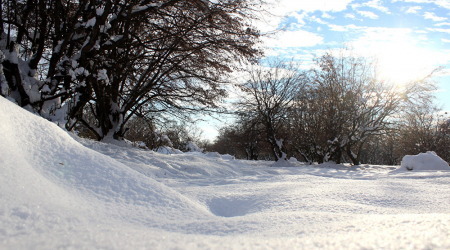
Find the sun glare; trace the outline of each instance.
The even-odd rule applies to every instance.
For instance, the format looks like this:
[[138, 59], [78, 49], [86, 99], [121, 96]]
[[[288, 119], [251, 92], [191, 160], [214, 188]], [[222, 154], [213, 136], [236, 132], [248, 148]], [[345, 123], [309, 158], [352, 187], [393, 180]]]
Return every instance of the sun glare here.
[[424, 77], [430, 73], [436, 62], [436, 58], [433, 58], [433, 53], [416, 45], [411, 44], [405, 41], [397, 41], [388, 43], [378, 47], [378, 67], [380, 76], [394, 82], [399, 85], [404, 85], [411, 81]]

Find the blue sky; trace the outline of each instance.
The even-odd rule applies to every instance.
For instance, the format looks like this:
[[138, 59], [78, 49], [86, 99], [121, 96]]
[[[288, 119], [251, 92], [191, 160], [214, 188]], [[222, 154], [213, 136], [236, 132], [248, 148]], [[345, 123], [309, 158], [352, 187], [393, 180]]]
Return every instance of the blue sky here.
[[264, 21], [256, 24], [262, 31], [267, 32], [276, 28], [284, 27], [286, 31], [264, 41], [270, 49], [267, 55], [293, 58], [304, 61], [305, 68], [309, 67], [308, 62], [314, 54], [318, 55], [323, 54], [326, 50], [342, 47], [343, 43], [349, 43], [358, 54], [365, 56], [375, 56], [379, 62], [379, 67], [385, 76], [395, 81], [403, 82], [426, 75], [439, 65], [447, 68], [436, 79], [439, 84], [438, 102], [444, 105], [444, 110], [450, 110], [450, 45], [450, 0], [373, 0], [369, 1], [335, 0], [282, 0], [275, 3], [269, 11], [277, 15], [265, 17]]
[[[313, 54], [320, 55], [329, 49], [336, 49], [342, 47], [343, 43], [351, 45], [357, 54], [365, 56], [378, 58], [379, 69], [383, 72], [384, 76], [400, 83], [429, 74], [435, 68], [441, 66], [445, 67], [440, 77], [436, 77], [439, 89], [436, 93], [438, 104], [443, 105], [443, 110], [450, 111], [450, 0], [373, 0], [369, 1], [335, 0], [273, 0], [272, 7], [266, 10], [275, 15], [264, 15], [262, 20], [255, 25], [263, 32], [269, 32], [283, 27], [286, 31], [278, 33], [273, 37], [264, 39], [268, 56], [291, 58], [302, 61], [302, 65], [307, 69]], [[213, 124], [207, 126], [205, 122], [205, 126], [201, 125], [206, 138], [214, 138], [217, 134]]]

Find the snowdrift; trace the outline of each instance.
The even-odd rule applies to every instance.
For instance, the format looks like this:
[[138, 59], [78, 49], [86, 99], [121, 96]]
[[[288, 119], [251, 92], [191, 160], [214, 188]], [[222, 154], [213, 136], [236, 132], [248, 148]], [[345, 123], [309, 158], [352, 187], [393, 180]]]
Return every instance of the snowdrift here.
[[236, 160], [232, 157], [211, 153], [207, 155], [197, 152], [170, 155], [123, 146], [119, 143], [110, 144], [86, 140], [70, 135], [54, 124], [30, 113], [0, 97], [0, 249], [206, 249], [368, 249], [372, 248], [395, 249], [450, 249], [450, 171], [421, 172], [407, 171], [392, 174], [392, 166], [355, 166], [351, 168], [341, 165], [307, 166], [292, 159], [284, 166], [272, 167], [273, 162]]
[[[195, 219], [201, 214], [210, 214], [205, 208], [195, 203], [164, 185], [151, 178], [142, 178], [142, 175], [114, 159], [82, 146], [56, 125], [47, 121], [20, 108], [4, 98], [0, 98], [0, 173], [0, 188], [3, 214], [12, 214], [26, 203], [26, 210], [34, 206], [44, 210], [59, 207], [72, 211], [56, 215], [64, 218], [75, 211], [91, 218], [105, 217], [105, 212], [114, 218], [139, 219], [146, 218], [151, 222], [156, 222], [160, 219], [169, 220], [178, 216], [190, 216]], [[158, 210], [158, 216], [149, 219], [149, 215], [143, 216], [143, 211], [156, 212], [152, 210]], [[99, 215], [94, 211], [100, 211]]]
[[445, 170], [449, 171], [450, 169], [449, 165], [433, 151], [429, 151], [425, 153], [420, 153], [417, 155], [407, 155], [403, 157], [401, 164], [400, 170], [407, 171], [420, 171]]

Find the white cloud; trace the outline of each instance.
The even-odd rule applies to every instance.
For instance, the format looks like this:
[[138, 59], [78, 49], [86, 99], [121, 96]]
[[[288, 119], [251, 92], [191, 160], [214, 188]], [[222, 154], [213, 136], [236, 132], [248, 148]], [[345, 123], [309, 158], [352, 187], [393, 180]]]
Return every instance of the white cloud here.
[[434, 25], [436, 26], [450, 26], [450, 23], [449, 22], [445, 22], [443, 23], [438, 23]]
[[429, 40], [427, 36], [425, 35], [420, 35], [418, 38], [419, 40], [424, 41], [428, 41]]
[[432, 20], [437, 22], [438, 21], [444, 21], [448, 19], [449, 18], [443, 17], [439, 17], [434, 14], [435, 13], [429, 12], [425, 12], [424, 16], [426, 20], [427, 19], [432, 19]]
[[295, 47], [308, 47], [317, 45], [323, 43], [323, 38], [317, 34], [310, 32], [302, 30], [295, 31], [291, 31], [281, 32], [272, 38], [266, 38], [265, 41], [267, 46], [275, 48], [279, 48], [283, 49]]
[[357, 13], [365, 17], [368, 17], [372, 19], [377, 19], [378, 17], [379, 16], [374, 13], [369, 11], [357, 11]]
[[427, 28], [427, 30], [431, 31], [445, 33], [449, 33], [450, 35], [450, 29], [434, 28]]
[[357, 53], [364, 55], [372, 55], [379, 58], [379, 68], [384, 76], [400, 82], [404, 82], [427, 74], [438, 65], [444, 65], [450, 62], [450, 51], [446, 52], [441, 50], [434, 50], [420, 47], [425, 38], [421, 36], [417, 37], [412, 29], [402, 28], [366, 28], [359, 31], [363, 33], [363, 35], [351, 43]]
[[356, 18], [353, 14], [347, 13], [343, 16], [346, 18], [356, 19]]
[[441, 41], [446, 43], [450, 43], [450, 40], [448, 39], [446, 39], [442, 38]]
[[335, 31], [337, 31], [344, 32], [349, 30], [344, 26], [337, 25], [331, 24], [327, 25], [329, 26], [330, 30]]
[[[434, 3], [432, 2], [436, 0], [434, 0], [402, 0], [405, 2], [421, 3]], [[398, 1], [402, 1], [400, 0], [395, 0]]]
[[352, 9], [356, 10], [358, 8], [362, 6], [360, 3], [354, 3], [356, 4], [351, 4]]
[[343, 32], [351, 30], [360, 30], [365, 29], [368, 27], [362, 26], [357, 26], [353, 24], [343, 26], [339, 25], [332, 24], [328, 24], [330, 30], [335, 31], [341, 31]]
[[[438, 6], [443, 8], [450, 9], [450, 1], [448, 0], [402, 0], [404, 2], [421, 3], [433, 3]], [[401, 0], [392, 0], [392, 2], [394, 2], [401, 1]]]
[[450, 9], [450, 1], [446, 0], [436, 0], [434, 3], [439, 6], [447, 9]]
[[410, 13], [414, 14], [418, 12], [417, 11], [422, 9], [422, 7], [418, 6], [414, 6], [409, 8], [404, 12], [406, 13]]
[[325, 12], [324, 12], [321, 17], [324, 18], [330, 19], [334, 19], [334, 17], [329, 14]]
[[356, 10], [358, 8], [365, 6], [376, 9], [382, 12], [389, 14], [392, 14], [388, 11], [390, 10], [386, 7], [381, 5], [380, 0], [371, 0], [371, 1], [360, 4], [362, 3], [359, 3], [351, 4], [352, 9]]
[[373, 0], [362, 4], [363, 6], [367, 6], [378, 10], [388, 14], [390, 14], [389, 10], [388, 8], [381, 5], [380, 0]]
[[[297, 12], [302, 10], [308, 12], [318, 11], [329, 12], [329, 11], [336, 12], [340, 11], [345, 10], [348, 4], [354, 0], [312, 0], [314, 1], [308, 0], [280, 0], [277, 5], [273, 9], [269, 11], [275, 14], [279, 14], [283, 15], [287, 13]], [[271, 0], [271, 2], [275, 2], [277, 0]]]
[[320, 24], [326, 24], [328, 23], [324, 21], [319, 18], [318, 18], [314, 16], [310, 17], [309, 19], [316, 22]]

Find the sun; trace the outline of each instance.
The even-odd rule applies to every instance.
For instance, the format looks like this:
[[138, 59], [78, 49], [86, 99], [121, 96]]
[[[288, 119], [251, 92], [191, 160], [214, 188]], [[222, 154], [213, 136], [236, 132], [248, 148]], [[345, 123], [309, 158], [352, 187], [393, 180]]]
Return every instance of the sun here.
[[438, 57], [438, 53], [429, 49], [420, 46], [420, 44], [410, 42], [405, 38], [399, 38], [388, 41], [377, 43], [371, 46], [371, 51], [377, 59], [377, 69], [379, 76], [394, 83], [399, 86], [404, 86], [412, 81], [423, 78], [431, 73], [439, 59]]

